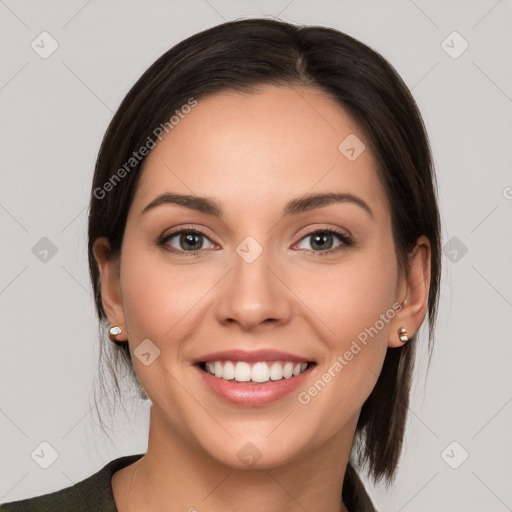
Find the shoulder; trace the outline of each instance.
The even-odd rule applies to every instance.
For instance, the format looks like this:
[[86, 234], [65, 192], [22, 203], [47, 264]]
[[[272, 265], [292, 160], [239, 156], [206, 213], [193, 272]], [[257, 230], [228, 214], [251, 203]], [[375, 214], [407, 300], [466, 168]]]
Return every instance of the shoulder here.
[[112, 477], [115, 472], [131, 464], [143, 456], [143, 454], [136, 454], [122, 457], [111, 461], [97, 472], [85, 479], [69, 487], [46, 494], [11, 502], [0, 504], [0, 512], [94, 512], [117, 512], [113, 495], [111, 484]]

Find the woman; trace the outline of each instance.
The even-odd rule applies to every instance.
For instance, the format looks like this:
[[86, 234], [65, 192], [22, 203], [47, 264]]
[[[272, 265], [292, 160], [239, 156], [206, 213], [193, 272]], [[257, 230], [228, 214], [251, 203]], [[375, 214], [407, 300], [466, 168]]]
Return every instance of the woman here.
[[116, 510], [120, 512], [164, 510], [368, 511], [375, 509], [355, 471], [365, 470], [374, 481], [392, 482], [401, 449], [417, 333], [428, 314], [430, 344], [438, 300], [440, 268], [440, 234], [435, 182], [427, 136], [415, 102], [397, 73], [377, 52], [337, 30], [320, 27], [299, 27], [265, 18], [228, 22], [188, 38], [160, 57], [133, 86], [116, 113], [101, 145], [92, 186], [89, 220], [89, 263], [98, 317], [108, 330], [115, 364], [121, 360], [151, 402], [148, 453], [118, 458], [84, 481], [54, 493], [2, 505], [0, 510]]

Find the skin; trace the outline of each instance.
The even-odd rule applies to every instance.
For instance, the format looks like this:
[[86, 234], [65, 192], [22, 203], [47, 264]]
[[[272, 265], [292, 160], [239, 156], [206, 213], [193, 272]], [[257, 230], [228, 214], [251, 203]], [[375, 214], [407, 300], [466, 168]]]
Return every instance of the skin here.
[[[425, 316], [430, 278], [430, 245], [425, 237], [419, 238], [406, 270], [400, 272], [392, 236], [390, 207], [367, 139], [363, 132], [341, 107], [314, 88], [265, 86], [252, 93], [225, 92], [205, 98], [148, 154], [127, 220], [120, 260], [112, 258], [106, 238], [97, 239], [93, 249], [101, 274], [102, 300], [111, 324], [124, 329], [115, 339], [128, 342], [137, 374], [151, 402], [148, 451], [141, 460], [117, 472], [111, 482], [119, 512], [155, 510], [244, 511], [340, 511], [342, 483], [361, 407], [376, 383], [388, 347], [401, 347], [396, 330], [404, 326], [411, 337], [419, 328]], [[213, 350], [271, 348], [298, 354], [317, 363], [305, 385], [276, 402], [259, 407], [239, 406], [228, 403], [207, 388], [190, 361]], [[298, 392], [306, 390], [346, 352], [357, 335], [375, 323], [395, 302], [404, 306], [306, 406], [298, 402]], [[319, 192], [351, 193], [370, 206], [372, 214], [353, 202], [335, 203], [296, 214], [282, 215], [288, 200]], [[141, 214], [147, 204], [164, 192], [204, 196], [216, 200], [224, 211], [221, 218], [168, 203]], [[200, 254], [188, 257], [178, 235], [166, 242], [182, 254], [171, 253], [155, 241], [182, 227], [206, 233]], [[314, 254], [314, 237], [305, 236], [319, 229], [336, 229], [351, 237], [353, 245], [346, 245], [333, 234], [331, 254]], [[337, 147], [351, 133], [366, 144], [366, 150], [354, 161], [349, 161]], [[148, 367], [132, 354], [143, 339], [150, 339], [162, 352]], [[240, 257], [235, 248], [250, 235], [264, 250], [250, 265]], [[262, 455], [249, 469], [236, 454], [249, 441]]]

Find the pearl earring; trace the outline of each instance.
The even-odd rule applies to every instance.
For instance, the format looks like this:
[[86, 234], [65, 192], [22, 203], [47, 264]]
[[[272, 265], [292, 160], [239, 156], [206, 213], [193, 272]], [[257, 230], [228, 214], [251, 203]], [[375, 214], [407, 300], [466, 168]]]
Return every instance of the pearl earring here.
[[406, 329], [402, 327], [403, 328], [398, 329], [398, 335], [401, 342], [402, 343], [404, 344], [408, 342], [409, 341], [409, 337]]
[[114, 326], [110, 328], [109, 333], [113, 336], [114, 336], [118, 335], [122, 333], [122, 329], [118, 326]]

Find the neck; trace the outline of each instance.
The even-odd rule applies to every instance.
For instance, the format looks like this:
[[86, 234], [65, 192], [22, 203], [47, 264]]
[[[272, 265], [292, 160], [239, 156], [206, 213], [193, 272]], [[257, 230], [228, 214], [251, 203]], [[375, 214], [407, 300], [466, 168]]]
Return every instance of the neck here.
[[152, 405], [150, 419], [150, 433], [147, 453], [138, 461], [117, 473], [112, 480], [115, 500], [119, 512], [146, 512], [158, 510], [197, 512], [234, 510], [241, 509], [247, 512], [294, 512], [306, 510], [310, 512], [346, 512], [341, 499], [342, 484], [351, 449], [357, 417], [349, 427], [338, 432], [323, 445], [313, 447], [286, 464], [262, 469], [237, 469], [224, 465], [171, 430]]

